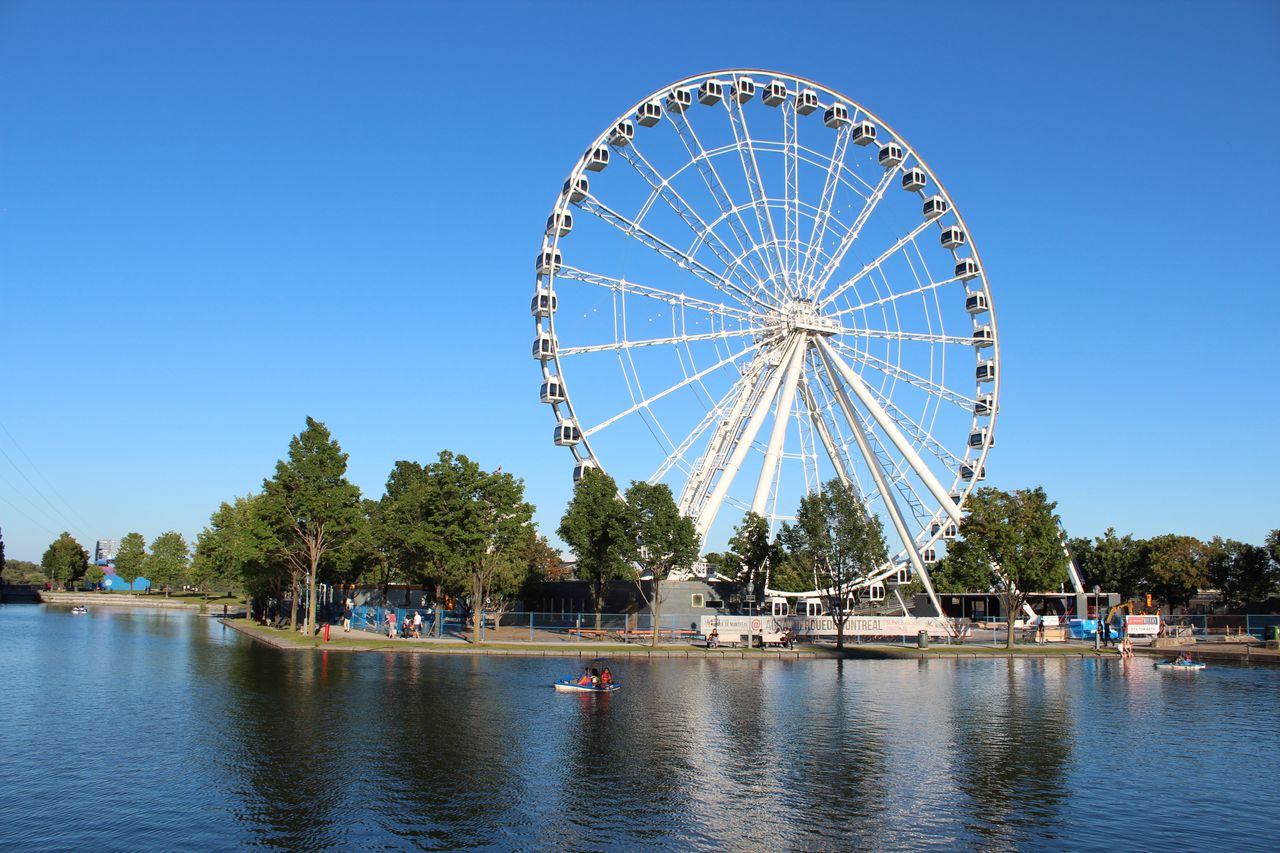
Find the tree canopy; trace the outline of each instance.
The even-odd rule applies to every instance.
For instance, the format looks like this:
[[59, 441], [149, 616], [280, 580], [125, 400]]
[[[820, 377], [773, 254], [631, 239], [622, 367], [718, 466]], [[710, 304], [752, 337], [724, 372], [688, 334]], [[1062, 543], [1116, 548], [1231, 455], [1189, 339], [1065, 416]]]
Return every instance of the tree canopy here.
[[151, 551], [144, 563], [144, 569], [153, 586], [158, 584], [165, 587], [167, 593], [174, 586], [184, 583], [186, 578], [190, 560], [189, 546], [182, 535], [175, 531], [168, 531], [157, 536], [152, 542]]
[[146, 541], [142, 534], [137, 532], [129, 532], [121, 540], [113, 562], [115, 573], [132, 587], [134, 581], [143, 576], [143, 569], [146, 557]]
[[[263, 489], [267, 511], [285, 545], [285, 553], [291, 564], [306, 575], [308, 582], [307, 624], [313, 632], [315, 627], [317, 573], [324, 556], [347, 544], [357, 536], [362, 519], [360, 490], [346, 479], [347, 457], [324, 424], [308, 416], [305, 428], [290, 441], [287, 459], [278, 461], [274, 477], [264, 480]], [[291, 613], [291, 623], [296, 623], [296, 613]], [[296, 611], [297, 595], [293, 599]]]
[[888, 557], [881, 524], [878, 518], [868, 512], [853, 490], [839, 479], [832, 479], [818, 492], [812, 492], [801, 499], [795, 523], [784, 528], [782, 537], [793, 565], [811, 565], [817, 586], [836, 625], [838, 647], [843, 648], [844, 630], [849, 614], [849, 601], [856, 596], [857, 584], [886, 562]]
[[576, 557], [576, 576], [591, 585], [598, 627], [608, 582], [631, 577], [629, 561], [634, 549], [628, 507], [619, 496], [616, 482], [608, 475], [597, 469], [588, 469], [575, 486], [573, 496], [560, 522], [558, 534]]
[[1055, 503], [1050, 501], [1042, 488], [1010, 492], [987, 487], [975, 491], [964, 507], [968, 513], [959, 526], [960, 539], [952, 544], [946, 557], [933, 572], [940, 589], [969, 588], [990, 588], [994, 577], [1009, 616], [1008, 647], [1013, 645], [1013, 621], [1022, 608], [1027, 592], [1054, 590], [1067, 580], [1067, 559], [1060, 536]]
[[649, 576], [649, 593], [641, 582], [637, 584], [650, 607], [653, 627], [651, 645], [657, 645], [662, 603], [661, 586], [673, 571], [689, 569], [698, 557], [700, 543], [693, 521], [679, 512], [670, 488], [665, 484], [650, 484], [635, 480], [626, 492], [628, 523], [634, 544], [632, 555]]
[[64, 531], [45, 551], [41, 561], [41, 568], [54, 586], [65, 586], [73, 583], [87, 572], [89, 556], [87, 552], [69, 533]]

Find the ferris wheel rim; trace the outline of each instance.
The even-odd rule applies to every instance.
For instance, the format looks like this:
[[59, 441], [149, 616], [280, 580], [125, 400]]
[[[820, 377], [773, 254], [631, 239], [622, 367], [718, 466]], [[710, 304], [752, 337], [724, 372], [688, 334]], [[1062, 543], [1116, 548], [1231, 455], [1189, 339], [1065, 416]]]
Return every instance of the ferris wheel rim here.
[[[859, 101], [817, 81], [791, 73], [755, 68], [712, 70], [688, 76], [654, 90], [608, 124], [592, 143], [587, 151], [607, 145], [611, 133], [620, 123], [630, 120], [644, 104], [664, 98], [674, 90], [694, 85], [707, 80], [729, 77], [733, 80], [746, 76], [759, 76], [795, 84], [797, 93], [800, 86], [807, 86], [827, 94], [854, 109], [882, 128], [903, 146], [905, 155], [932, 180], [937, 191], [950, 205], [948, 213], [969, 238], [966, 249], [977, 265], [980, 292], [986, 295], [988, 308], [984, 319], [991, 329], [991, 360], [997, 367], [990, 385], [991, 407], [989, 413], [981, 417], [975, 413], [970, 418], [970, 430], [977, 429], [980, 419], [987, 430], [994, 431], [999, 409], [998, 401], [1002, 375], [997, 320], [988, 277], [977, 243], [952, 195], [915, 147], [882, 118]], [[564, 388], [564, 407], [574, 424], [582, 424], [571, 390], [572, 382], [562, 362], [562, 349], [556, 338], [555, 312], [546, 320], [552, 339], [554, 373], [549, 372], [545, 360], [543, 366], [544, 381], [548, 376], [559, 378]], [[583, 435], [580, 444], [570, 448], [578, 462], [590, 462], [594, 468], [605, 470], [605, 461], [592, 445], [590, 436]], [[962, 504], [980, 481], [977, 477], [964, 484], [958, 476], [951, 484], [951, 492], [960, 494], [955, 503]], [[990, 443], [985, 443], [972, 458], [966, 452], [964, 458], [982, 470], [990, 450]], [[566, 185], [571, 185], [587, 171], [586, 158], [579, 158], [569, 175]], [[553, 212], [573, 209], [568, 193], [561, 192], [553, 206]], [[561, 235], [552, 235], [545, 242], [557, 250], [560, 245]], [[554, 270], [546, 277], [547, 287], [553, 292], [557, 276]], [[925, 545], [938, 541], [936, 533]], [[695, 161], [691, 161], [681, 168], [689, 168]], [[734, 147], [741, 149], [744, 145], [740, 142]]]

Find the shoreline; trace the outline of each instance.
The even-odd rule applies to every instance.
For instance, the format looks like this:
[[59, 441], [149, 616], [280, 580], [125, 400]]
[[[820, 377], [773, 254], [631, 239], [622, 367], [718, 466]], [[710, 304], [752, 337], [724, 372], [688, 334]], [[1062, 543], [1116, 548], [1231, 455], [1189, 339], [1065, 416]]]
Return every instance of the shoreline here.
[[359, 637], [338, 635], [326, 643], [319, 637], [308, 638], [288, 630], [267, 628], [245, 619], [220, 619], [221, 623], [256, 642], [284, 651], [329, 651], [349, 653], [380, 652], [419, 654], [587, 658], [606, 656], [616, 658], [672, 658], [790, 660], [815, 659], [1064, 659], [1118, 658], [1116, 651], [1066, 646], [1046, 648], [1016, 648], [1011, 651], [1003, 647], [981, 646], [935, 646], [928, 649], [897, 645], [859, 644], [848, 646], [841, 651], [828, 647], [804, 646], [793, 649], [708, 649], [685, 645], [657, 647], [588, 642], [558, 644], [511, 642], [474, 644], [462, 639], [427, 639], [410, 641], [379, 638], [361, 631]]
[[179, 600], [165, 597], [161, 594], [149, 595], [129, 595], [113, 593], [40, 591], [37, 594], [40, 603], [54, 605], [89, 605], [109, 607], [140, 608], [157, 608], [179, 610], [188, 612], [213, 614], [225, 604], [228, 609], [228, 616], [242, 616], [245, 610], [242, 600], [234, 604], [221, 600], [213, 601], [209, 603]]

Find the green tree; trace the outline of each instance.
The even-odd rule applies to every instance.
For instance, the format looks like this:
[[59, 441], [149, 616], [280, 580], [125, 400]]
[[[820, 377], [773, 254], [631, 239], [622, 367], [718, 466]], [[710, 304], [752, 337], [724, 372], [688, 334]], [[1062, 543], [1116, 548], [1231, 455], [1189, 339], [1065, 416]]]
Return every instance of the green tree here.
[[1171, 609], [1178, 606], [1185, 607], [1208, 581], [1209, 548], [1201, 541], [1193, 537], [1174, 534], [1166, 534], [1149, 539], [1150, 557], [1150, 571], [1145, 583], [1145, 590], [1169, 605]]
[[144, 570], [153, 584], [162, 585], [167, 598], [173, 586], [182, 583], [186, 576], [190, 560], [189, 546], [182, 535], [175, 531], [168, 531], [156, 537], [151, 544], [151, 550], [144, 563]]
[[975, 490], [965, 508], [969, 513], [958, 526], [961, 538], [950, 546], [948, 555], [939, 566], [939, 576], [949, 584], [971, 589], [989, 589], [993, 574], [998, 583], [1008, 622], [1007, 647], [1012, 649], [1014, 642], [1014, 624], [1022, 609], [1027, 592], [1056, 589], [1067, 580], [1067, 558], [1062, 548], [1054, 502], [1048, 500], [1043, 488], [1010, 492], [987, 487]]
[[568, 505], [558, 528], [558, 534], [576, 557], [576, 577], [589, 583], [592, 591], [596, 629], [600, 628], [605, 592], [610, 581], [631, 576], [629, 560], [635, 548], [627, 505], [620, 499], [616, 483], [612, 477], [597, 469], [588, 469], [575, 486], [573, 497]]
[[778, 546], [770, 540], [768, 522], [757, 513], [747, 512], [728, 541], [729, 549], [723, 556], [722, 571], [754, 594], [758, 594], [765, 589], [765, 576], [777, 559]]
[[198, 535], [191, 569], [192, 579], [206, 594], [214, 586], [240, 587], [253, 596], [269, 596], [282, 597], [284, 585], [289, 576], [290, 566], [284, 554], [285, 548], [272, 523], [266, 501], [262, 495], [253, 494], [237, 498], [231, 503], [223, 502], [211, 516], [210, 522]]
[[827, 483], [820, 492], [809, 493], [801, 499], [795, 524], [788, 529], [788, 546], [795, 563], [812, 565], [820, 594], [837, 628], [837, 649], [844, 646], [844, 629], [851, 612], [849, 606], [861, 581], [887, 561], [888, 557], [881, 524], [878, 518], [868, 513], [861, 501], [851, 488], [837, 478]]
[[294, 570], [294, 595], [290, 618], [291, 625], [297, 625], [297, 575], [304, 572], [308, 583], [307, 630], [313, 634], [316, 628], [316, 588], [318, 571], [325, 556], [349, 543], [358, 534], [362, 520], [360, 490], [346, 479], [347, 457], [324, 424], [308, 416], [305, 429], [291, 439], [287, 460], [277, 461], [275, 477], [264, 480], [264, 492], [269, 510], [284, 543], [286, 556]]
[[521, 561], [521, 553], [527, 537], [533, 530], [531, 523], [533, 507], [523, 500], [524, 482], [508, 473], [483, 471], [464, 456], [458, 456], [464, 490], [471, 498], [471, 510], [467, 525], [476, 541], [467, 552], [471, 587], [473, 637], [479, 637], [483, 610], [492, 603], [496, 609], [502, 609], [502, 603], [514, 596], [523, 585], [527, 561]]
[[1280, 566], [1280, 529], [1274, 529], [1267, 536], [1265, 542], [1265, 547], [1268, 551], [1274, 563]]
[[43, 584], [46, 579], [41, 572], [39, 564], [31, 561], [12, 559], [8, 559], [4, 571], [3, 582], [11, 584]]
[[88, 569], [88, 552], [67, 532], [63, 532], [48, 548], [42, 558], [41, 567], [54, 587], [69, 585], [82, 576]]
[[1267, 548], [1237, 541], [1216, 537], [1209, 543], [1206, 571], [1209, 582], [1218, 589], [1223, 606], [1230, 608], [1265, 600], [1276, 586], [1280, 567], [1273, 561]]
[[1150, 570], [1150, 551], [1147, 541], [1135, 539], [1132, 535], [1117, 536], [1115, 528], [1108, 528], [1103, 536], [1095, 538], [1081, 561], [1074, 543], [1088, 540], [1071, 540], [1068, 545], [1080, 568], [1088, 585], [1097, 585], [1102, 591], [1119, 593], [1125, 599], [1133, 598], [1144, 585]]
[[116, 555], [113, 562], [116, 574], [132, 588], [136, 579], [143, 576], [143, 571], [146, 555], [146, 542], [141, 533], [130, 532], [121, 539]]
[[96, 587], [101, 584], [105, 576], [105, 571], [98, 565], [90, 564], [85, 573], [84, 580]]
[[462, 552], [471, 535], [465, 525], [469, 507], [464, 478], [472, 470], [469, 461], [446, 450], [440, 453], [436, 461], [425, 467], [415, 462], [397, 461], [389, 477], [384, 495], [372, 509], [372, 543], [382, 557], [375, 563], [380, 577], [389, 582], [391, 577], [400, 575], [434, 589], [433, 601], [442, 602], [446, 595], [461, 595], [467, 590], [467, 564]]
[[629, 512], [629, 524], [635, 545], [632, 556], [650, 577], [649, 592], [644, 588], [642, 572], [637, 574], [637, 587], [651, 609], [652, 625], [651, 646], [657, 647], [662, 605], [661, 585], [673, 571], [686, 570], [697, 560], [699, 549], [699, 539], [693, 521], [679, 512], [670, 488], [665, 484], [651, 484], [634, 480], [626, 493], [626, 501]]
[[4, 544], [2, 530], [0, 530], [0, 582], [2, 582], [5, 575], [6, 562]]

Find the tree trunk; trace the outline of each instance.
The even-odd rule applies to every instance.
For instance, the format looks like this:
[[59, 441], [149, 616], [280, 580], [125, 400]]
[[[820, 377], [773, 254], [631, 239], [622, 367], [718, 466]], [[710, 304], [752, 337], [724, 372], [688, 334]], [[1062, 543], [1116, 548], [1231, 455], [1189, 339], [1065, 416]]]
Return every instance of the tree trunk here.
[[602, 613], [604, 601], [604, 582], [603, 578], [596, 578], [594, 582], [594, 588], [593, 593], [595, 613], [595, 630], [600, 631], [602, 622]]
[[297, 615], [299, 592], [299, 571], [295, 569], [291, 573], [291, 606], [289, 624], [290, 631], [297, 627]]
[[653, 582], [653, 596], [650, 606], [652, 614], [652, 628], [651, 647], [654, 648], [658, 647], [659, 637], [661, 601], [660, 588], [660, 582], [655, 575]]
[[1015, 622], [1021, 609], [1021, 596], [1015, 594], [1010, 592], [1006, 592], [1005, 597], [1007, 616], [1007, 641], [1006, 648], [1010, 650], [1014, 649], [1015, 629]]
[[315, 636], [317, 627], [316, 616], [317, 597], [316, 580], [319, 559], [319, 555], [313, 552], [311, 556], [308, 575], [309, 585], [308, 591], [307, 630], [309, 636]]
[[483, 588], [482, 579], [480, 573], [474, 573], [472, 577], [472, 643], [479, 642], [481, 635], [483, 615]]

